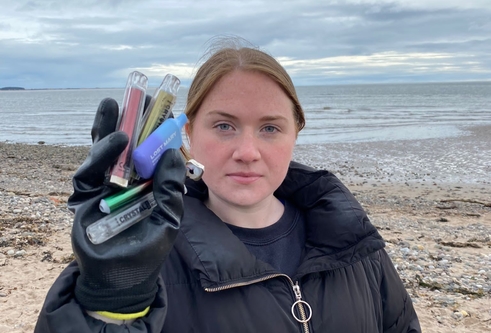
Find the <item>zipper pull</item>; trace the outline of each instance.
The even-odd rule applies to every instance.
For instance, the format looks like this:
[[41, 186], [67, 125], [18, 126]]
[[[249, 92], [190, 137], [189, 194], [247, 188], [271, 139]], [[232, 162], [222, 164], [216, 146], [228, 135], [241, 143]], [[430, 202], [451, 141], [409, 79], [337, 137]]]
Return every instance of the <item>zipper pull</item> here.
[[[292, 314], [295, 319], [296, 320], [301, 323], [306, 323], [311, 319], [312, 315], [312, 310], [310, 305], [306, 302], [302, 300], [302, 296], [298, 281], [293, 285], [293, 289], [295, 296], [296, 300], [293, 304], [291, 308], [291, 310]], [[301, 319], [300, 317], [299, 319], [295, 313], [295, 306], [296, 306], [298, 305], [300, 315]], [[306, 314], [304, 306], [306, 307], [308, 311], [308, 315]]]
[[298, 280], [294, 286], [293, 285], [293, 290], [295, 294], [295, 296], [298, 302], [299, 301], [302, 299], [300, 288], [298, 284]]

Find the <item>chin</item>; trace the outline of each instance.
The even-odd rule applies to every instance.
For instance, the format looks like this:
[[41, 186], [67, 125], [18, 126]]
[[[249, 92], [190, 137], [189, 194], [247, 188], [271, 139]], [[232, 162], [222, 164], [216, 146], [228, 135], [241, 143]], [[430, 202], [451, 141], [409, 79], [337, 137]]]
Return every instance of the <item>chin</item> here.
[[237, 206], [242, 206], [244, 207], [253, 206], [265, 200], [269, 196], [258, 196], [256, 192], [254, 195], [243, 196], [237, 197], [232, 196], [224, 197], [228, 200], [227, 201]]

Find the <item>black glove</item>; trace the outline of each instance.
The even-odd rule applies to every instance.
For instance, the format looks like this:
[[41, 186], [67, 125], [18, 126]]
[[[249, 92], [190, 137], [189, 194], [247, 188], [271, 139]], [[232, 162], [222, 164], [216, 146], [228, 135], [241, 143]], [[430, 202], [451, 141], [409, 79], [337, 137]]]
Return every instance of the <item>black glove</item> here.
[[68, 199], [68, 206], [75, 214], [72, 232], [72, 247], [81, 272], [75, 288], [75, 298], [88, 311], [106, 311], [120, 313], [133, 313], [142, 311], [152, 303], [157, 291], [157, 281], [162, 264], [171, 250], [178, 231], [183, 212], [183, 196], [186, 170], [183, 158], [179, 151], [170, 149], [164, 153], [155, 170], [153, 181], [153, 192], [157, 205], [150, 216], [101, 244], [95, 245], [91, 243], [86, 234], [86, 227], [104, 216], [99, 209], [99, 201], [119, 190], [104, 185], [105, 172], [112, 165], [128, 143], [128, 136], [123, 132], [115, 132], [118, 114], [118, 103], [112, 99], [104, 99], [99, 106], [92, 130], [93, 145], [86, 160], [73, 176], [74, 193]]

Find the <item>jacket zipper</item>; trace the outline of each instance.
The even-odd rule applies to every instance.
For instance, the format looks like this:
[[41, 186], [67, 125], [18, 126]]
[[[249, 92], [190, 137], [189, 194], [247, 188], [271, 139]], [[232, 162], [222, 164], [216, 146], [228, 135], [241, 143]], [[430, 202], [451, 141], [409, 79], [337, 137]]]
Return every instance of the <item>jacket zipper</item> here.
[[[295, 294], [296, 300], [292, 306], [291, 311], [293, 316], [298, 322], [302, 323], [304, 330], [305, 333], [309, 333], [310, 332], [308, 324], [309, 320], [310, 321], [312, 314], [312, 310], [309, 304], [303, 300], [302, 301], [302, 297], [298, 281], [293, 285], [293, 281], [290, 280], [293, 286], [293, 289]], [[295, 314], [294, 310], [296, 305], [298, 306], [301, 318], [298, 318]], [[306, 314], [305, 307], [308, 311], [308, 314]]]
[[[291, 313], [295, 320], [302, 324], [304, 333], [310, 333], [310, 330], [308, 324], [312, 316], [312, 310], [310, 306], [306, 301], [302, 300], [302, 297], [298, 281], [294, 283], [292, 279], [288, 275], [280, 274], [271, 274], [258, 279], [251, 280], [246, 282], [241, 282], [214, 288], [205, 288], [205, 291], [210, 292], [216, 292], [220, 291], [249, 285], [265, 281], [273, 278], [280, 277], [286, 277], [290, 283], [294, 293], [295, 297], [295, 301], [291, 308]], [[299, 308], [300, 318], [295, 314], [295, 309], [296, 305]], [[305, 309], [307, 309], [307, 313], [306, 313]]]

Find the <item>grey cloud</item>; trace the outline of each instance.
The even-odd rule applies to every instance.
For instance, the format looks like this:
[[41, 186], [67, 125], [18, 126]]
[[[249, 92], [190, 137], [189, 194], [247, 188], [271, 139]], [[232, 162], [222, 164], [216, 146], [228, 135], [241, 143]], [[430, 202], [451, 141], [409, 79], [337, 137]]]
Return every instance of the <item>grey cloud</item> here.
[[[43, 1], [20, 1], [15, 8], [20, 18], [37, 25], [32, 28], [29, 43], [18, 36], [0, 38], [0, 86], [17, 84], [29, 77], [34, 87], [65, 87], [120, 86], [125, 83], [113, 73], [130, 68], [144, 68], [159, 64], [185, 63], [193, 67], [204, 50], [206, 41], [218, 34], [233, 34], [242, 36], [277, 57], [310, 60], [332, 57], [370, 55], [386, 52], [407, 53], [445, 53], [453, 56], [448, 61], [463, 68], [473, 61], [479, 63], [475, 67], [490, 71], [490, 52], [491, 11], [487, 8], [477, 9], [404, 7], [396, 2], [365, 3], [306, 1], [285, 2], [281, 1], [257, 2], [257, 7], [245, 6], [239, 1], [226, 3], [186, 1], [175, 2], [114, 0], [110, 1]], [[428, 60], [428, 66], [434, 71], [423, 75], [404, 67], [391, 66], [374, 68], [359, 66], [355, 70], [344, 64], [343, 75], [335, 76], [324, 74], [322, 70], [315, 71], [298, 68], [292, 71], [295, 81], [303, 84], [327, 82], [375, 82], [397, 80], [486, 79], [482, 73], [444, 73]], [[11, 23], [0, 23], [0, 31], [15, 30]], [[130, 46], [126, 50], [117, 46]]]

